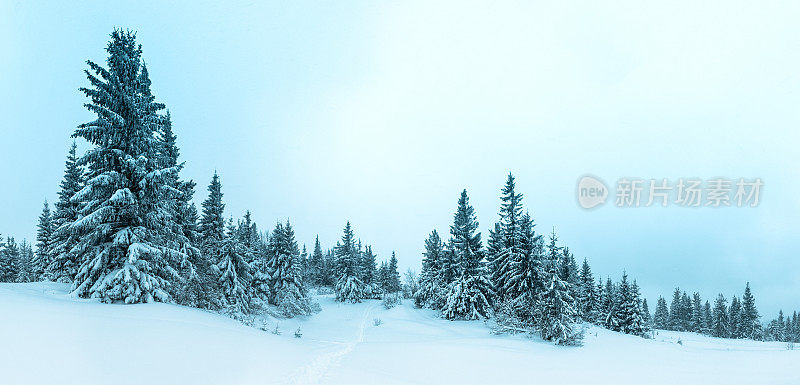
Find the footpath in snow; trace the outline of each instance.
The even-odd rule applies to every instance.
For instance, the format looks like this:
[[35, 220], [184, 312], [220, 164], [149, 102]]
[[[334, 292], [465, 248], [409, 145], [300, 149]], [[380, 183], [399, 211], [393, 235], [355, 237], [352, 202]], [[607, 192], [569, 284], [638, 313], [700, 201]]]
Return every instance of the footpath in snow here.
[[[388, 311], [376, 300], [355, 304], [339, 304], [329, 296], [318, 297], [323, 312], [308, 318], [276, 321], [282, 333], [277, 335], [246, 326], [225, 317], [205, 311], [166, 304], [110, 305], [67, 297], [67, 285], [50, 283], [0, 284], [0, 383], [5, 384], [406, 384], [528, 384], [535, 381], [556, 384], [800, 384], [800, 350], [787, 351], [785, 344], [711, 338], [695, 334], [660, 331], [653, 341], [596, 328], [587, 329], [584, 347], [560, 347], [522, 336], [493, 336], [482, 322], [452, 322], [440, 319], [433, 311], [415, 309], [409, 301]], [[294, 332], [299, 326], [303, 338], [294, 338]]]

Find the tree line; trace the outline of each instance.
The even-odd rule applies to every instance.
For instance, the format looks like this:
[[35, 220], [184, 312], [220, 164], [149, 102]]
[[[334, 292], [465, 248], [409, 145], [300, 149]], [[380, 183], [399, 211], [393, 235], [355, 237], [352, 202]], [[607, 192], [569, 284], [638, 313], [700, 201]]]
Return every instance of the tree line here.
[[319, 308], [310, 295], [314, 287], [330, 287], [341, 302], [359, 302], [401, 292], [419, 307], [433, 309], [449, 320], [494, 319], [496, 332], [530, 332], [561, 345], [580, 343], [583, 321], [628, 334], [648, 336], [651, 328], [691, 331], [722, 337], [798, 341], [797, 312], [762, 325], [748, 283], [741, 301], [734, 296], [729, 307], [721, 294], [712, 307], [695, 293], [692, 298], [676, 289], [670, 309], [661, 297], [652, 318], [635, 279], [623, 273], [619, 282], [596, 280], [586, 258], [579, 268], [574, 254], [560, 242], [554, 228], [547, 236], [539, 232], [510, 173], [501, 191], [499, 217], [483, 246], [476, 215], [465, 190], [460, 194], [446, 241], [434, 229], [425, 241], [420, 277], [409, 271], [402, 283], [395, 254], [379, 264], [371, 246], [362, 244], [347, 221], [340, 241], [324, 252], [317, 236], [310, 254], [298, 245], [290, 220], [277, 223], [271, 232], [260, 232], [249, 211], [240, 219], [226, 218], [221, 179], [215, 171], [199, 213], [193, 201], [196, 182], [180, 178], [183, 163], [168, 109], [153, 96], [149, 74], [133, 32], [115, 29], [108, 44], [106, 66], [87, 61], [88, 86], [80, 89], [88, 99], [85, 105], [97, 118], [78, 126], [72, 136], [86, 141], [91, 147], [80, 156], [75, 142], [71, 143], [53, 212], [46, 201], [39, 217], [35, 248], [23, 240], [19, 245], [12, 237], [0, 238], [0, 282], [24, 282], [43, 280], [71, 283], [71, 292], [80, 297], [127, 303], [161, 301], [226, 312], [233, 315], [272, 311], [284, 317], [313, 313]]

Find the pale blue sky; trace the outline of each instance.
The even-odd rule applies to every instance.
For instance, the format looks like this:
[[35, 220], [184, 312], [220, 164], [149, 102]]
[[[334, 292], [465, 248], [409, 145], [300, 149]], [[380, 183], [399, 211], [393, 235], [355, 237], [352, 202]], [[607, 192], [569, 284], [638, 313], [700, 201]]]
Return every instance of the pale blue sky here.
[[[719, 292], [739, 295], [749, 279], [764, 314], [772, 318], [779, 308], [800, 310], [800, 236], [800, 193], [797, 127], [800, 122], [800, 11], [796, 2], [671, 2], [646, 5], [641, 2], [500, 2], [325, 2], [239, 3], [87, 2], [83, 3], [2, 1], [0, 5], [0, 156], [5, 183], [0, 201], [0, 233], [32, 238], [43, 199], [54, 200], [73, 128], [92, 117], [82, 106], [85, 60], [103, 61], [108, 34], [117, 26], [138, 31], [157, 97], [169, 106], [186, 164], [184, 175], [199, 182], [198, 203], [215, 168], [221, 174], [228, 215], [240, 216], [249, 208], [263, 229], [289, 216], [301, 242], [312, 244], [316, 233], [327, 248], [335, 242], [348, 218], [359, 236], [385, 259], [396, 249], [402, 268], [418, 268], [424, 238], [434, 228], [446, 234], [461, 188], [468, 188], [485, 236], [497, 217], [499, 192], [508, 171], [512, 171], [541, 232], [554, 227], [579, 258], [588, 257], [596, 273], [618, 277], [624, 268], [639, 281], [653, 308], [657, 294], [669, 295], [675, 284], [711, 299]], [[765, 181], [761, 206], [754, 209], [616, 208], [609, 205], [587, 212], [576, 205], [575, 182], [587, 172], [612, 182], [621, 177], [665, 178], [760, 177]]]

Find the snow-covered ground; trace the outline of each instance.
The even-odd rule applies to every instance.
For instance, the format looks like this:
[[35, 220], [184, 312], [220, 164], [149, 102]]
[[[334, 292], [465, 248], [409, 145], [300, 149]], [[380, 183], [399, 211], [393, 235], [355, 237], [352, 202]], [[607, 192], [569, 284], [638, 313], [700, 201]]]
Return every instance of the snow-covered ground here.
[[[784, 344], [710, 338], [695, 334], [660, 331], [653, 341], [593, 328], [587, 330], [584, 347], [560, 347], [521, 336], [492, 336], [482, 322], [452, 322], [439, 319], [433, 311], [415, 309], [410, 302], [386, 311], [377, 300], [358, 304], [339, 304], [329, 297], [318, 297], [323, 312], [305, 319], [279, 321], [280, 336], [249, 327], [225, 317], [200, 310], [164, 304], [110, 305], [67, 297], [67, 285], [48, 283], [0, 284], [0, 384], [279, 384], [283, 383], [334, 384], [528, 384], [533, 383], [570, 384], [800, 384], [800, 349], [789, 351]], [[294, 331], [300, 326], [303, 338], [294, 338]]]

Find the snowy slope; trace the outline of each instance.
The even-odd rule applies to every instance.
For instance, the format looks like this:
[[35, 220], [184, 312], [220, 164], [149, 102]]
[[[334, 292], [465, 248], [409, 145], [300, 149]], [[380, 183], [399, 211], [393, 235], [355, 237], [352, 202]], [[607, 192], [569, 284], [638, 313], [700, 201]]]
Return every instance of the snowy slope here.
[[[492, 336], [481, 322], [451, 322], [439, 319], [434, 312], [416, 309], [408, 303], [386, 311], [377, 300], [358, 304], [339, 304], [329, 297], [318, 297], [324, 311], [306, 319], [280, 321], [281, 336], [261, 331], [218, 315], [190, 308], [161, 304], [131, 305], [109, 305], [66, 297], [66, 285], [48, 283], [0, 284], [0, 384], [240, 384], [323, 383], [439, 384], [532, 383], [536, 379], [547, 379], [547, 383], [688, 384], [800, 384], [800, 350], [786, 351], [785, 344], [715, 339], [690, 333], [660, 332], [655, 340], [645, 340], [596, 328], [588, 329], [585, 346], [578, 348], [559, 347], [520, 336]], [[299, 325], [304, 336], [298, 340], [292, 334]], [[383, 322], [378, 326], [373, 325], [376, 318]]]

